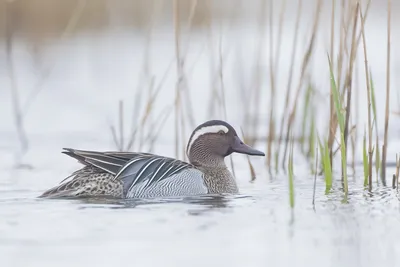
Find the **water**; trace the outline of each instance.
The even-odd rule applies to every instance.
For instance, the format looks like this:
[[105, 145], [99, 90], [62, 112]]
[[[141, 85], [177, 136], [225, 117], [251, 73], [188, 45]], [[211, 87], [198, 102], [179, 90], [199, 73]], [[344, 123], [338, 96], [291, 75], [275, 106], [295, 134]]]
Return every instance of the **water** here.
[[[265, 173], [258, 173], [258, 178], [253, 184], [248, 181], [249, 176], [244, 164], [239, 163], [237, 171], [241, 195], [233, 197], [217, 197], [144, 201], [68, 200], [46, 200], [34, 198], [41, 192], [38, 186], [31, 188], [36, 175], [29, 175], [30, 171], [12, 171], [12, 179], [2, 179], [0, 207], [0, 253], [4, 266], [110, 266], [128, 264], [143, 266], [266, 266], [397, 266], [400, 259], [399, 226], [399, 196], [396, 190], [380, 187], [369, 193], [362, 189], [360, 182], [350, 181], [351, 191], [348, 204], [342, 204], [343, 195], [340, 190], [324, 195], [324, 183], [321, 177], [317, 178], [315, 211], [312, 205], [312, 195], [313, 177], [297, 177], [295, 182], [296, 196], [295, 210], [291, 212], [288, 201], [288, 187], [285, 176], [276, 177], [271, 181]], [[38, 176], [51, 175], [51, 171], [37, 170]], [[2, 170], [2, 177], [9, 173]], [[256, 164], [257, 171], [262, 168]]]

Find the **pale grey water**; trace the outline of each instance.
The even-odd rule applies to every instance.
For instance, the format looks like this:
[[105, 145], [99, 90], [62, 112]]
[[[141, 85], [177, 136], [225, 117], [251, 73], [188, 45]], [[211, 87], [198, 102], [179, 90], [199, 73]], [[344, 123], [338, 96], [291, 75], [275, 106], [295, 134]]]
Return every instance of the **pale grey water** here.
[[[0, 209], [0, 252], [3, 266], [110, 266], [131, 264], [141, 266], [349, 266], [398, 266], [400, 254], [399, 229], [399, 193], [389, 188], [377, 188], [371, 194], [364, 190], [360, 183], [350, 182], [351, 192], [348, 205], [340, 203], [344, 195], [338, 190], [328, 196], [324, 194], [324, 182], [319, 176], [317, 182], [315, 212], [311, 204], [313, 179], [309, 176], [296, 177], [296, 203], [293, 215], [289, 207], [286, 177], [280, 176], [271, 181], [265, 173], [259, 172], [255, 183], [248, 183], [249, 175], [244, 165], [239, 162], [237, 172], [242, 195], [235, 197], [227, 197], [223, 199], [204, 198], [146, 203], [131, 202], [109, 203], [102, 201], [40, 200], [34, 198], [46, 187], [39, 182], [45, 177], [60, 176], [60, 172], [50, 168], [38, 169], [34, 171], [18, 171], [2, 170]], [[261, 169], [260, 164], [254, 164], [257, 170]]]
[[[128, 202], [112, 203], [63, 200], [44, 200], [35, 198], [44, 190], [58, 183], [79, 166], [75, 161], [60, 153], [62, 147], [101, 150], [115, 149], [109, 131], [109, 124], [116, 121], [118, 100], [125, 99], [127, 129], [139, 79], [144, 79], [143, 62], [146, 41], [144, 37], [117, 30], [100, 34], [87, 34], [62, 41], [49, 42], [43, 53], [43, 61], [34, 62], [29, 53], [29, 46], [21, 40], [15, 43], [14, 52], [17, 79], [23, 106], [29, 94], [41, 80], [41, 73], [50, 68], [50, 74], [41, 84], [42, 90], [30, 107], [25, 119], [25, 124], [29, 140], [29, 149], [22, 162], [32, 165], [33, 169], [14, 169], [15, 155], [19, 145], [14, 126], [9, 90], [0, 90], [0, 159], [0, 266], [105, 266], [124, 265], [147, 266], [338, 266], [400, 266], [399, 194], [394, 189], [374, 186], [373, 192], [369, 193], [362, 186], [363, 174], [358, 165], [356, 177], [350, 176], [349, 204], [342, 204], [343, 195], [336, 182], [334, 192], [326, 196], [322, 176], [317, 179], [315, 211], [312, 206], [313, 182], [309, 165], [302, 157], [300, 151], [295, 151], [295, 210], [290, 211], [287, 177], [283, 172], [271, 179], [264, 167], [264, 159], [252, 158], [258, 179], [251, 184], [246, 158], [242, 156], [235, 156], [235, 169], [241, 192], [240, 196], [221, 199], [188, 199], [147, 203]], [[223, 26], [223, 51], [227, 51], [225, 81], [228, 119], [237, 129], [244, 124], [244, 107], [241, 86], [252, 87], [258, 29], [250, 23], [239, 30]], [[213, 63], [210, 54], [218, 55], [219, 27], [216, 27], [212, 42], [202, 33], [191, 36], [189, 53], [185, 62], [190, 70], [187, 74], [196, 124], [210, 118], [208, 103], [218, 60]], [[370, 15], [367, 31], [370, 63], [377, 91], [379, 136], [382, 145], [383, 134], [385, 71], [385, 10], [374, 6]], [[157, 85], [174, 57], [173, 35], [170, 26], [165, 26], [154, 33], [150, 48], [150, 75], [154, 75]], [[311, 71], [316, 87], [325, 92], [329, 82], [325, 53], [329, 43], [327, 30], [321, 30]], [[283, 37], [278, 88], [285, 88], [289, 67], [293, 23], [289, 20], [288, 28]], [[176, 75], [173, 67], [155, 104], [155, 118], [167, 107], [173, 105]], [[168, 121], [154, 148], [155, 153], [174, 157], [174, 125], [172, 116]], [[392, 39], [392, 85], [391, 110], [398, 110], [397, 72], [399, 59], [397, 49], [399, 42], [398, 31], [394, 29]], [[400, 146], [398, 117], [393, 116], [390, 125], [388, 158], [392, 163]], [[328, 99], [325, 93], [317, 100], [318, 127], [321, 132], [325, 130]], [[269, 108], [268, 94], [262, 94], [261, 130], [264, 134]], [[278, 91], [276, 114], [280, 119], [285, 94]], [[8, 76], [2, 72], [0, 76], [0, 88], [9, 88]], [[359, 126], [366, 123], [366, 107], [360, 106]], [[261, 65], [263, 72], [268, 73], [268, 50]], [[357, 143], [357, 158], [359, 162], [363, 147]], [[268, 92], [269, 78], [263, 80], [263, 90]], [[145, 81], [140, 87], [146, 96], [147, 86]], [[301, 58], [300, 51], [296, 65], [298, 71]], [[257, 148], [264, 149], [266, 144], [256, 143]], [[303, 35], [308, 34], [307, 26], [303, 25]], [[186, 129], [184, 140], [190, 133], [190, 129]], [[222, 117], [221, 110], [213, 116]], [[389, 177], [395, 170], [388, 168]], [[365, 79], [360, 74], [360, 84]], [[358, 97], [365, 99], [365, 92]]]

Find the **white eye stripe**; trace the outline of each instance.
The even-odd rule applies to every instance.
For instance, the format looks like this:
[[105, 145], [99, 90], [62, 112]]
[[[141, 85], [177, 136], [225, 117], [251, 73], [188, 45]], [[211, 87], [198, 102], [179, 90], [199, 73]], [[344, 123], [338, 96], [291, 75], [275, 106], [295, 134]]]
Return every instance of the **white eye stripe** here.
[[189, 154], [190, 149], [194, 142], [201, 136], [208, 133], [217, 133], [221, 131], [222, 131], [226, 133], [230, 130], [225, 126], [223, 125], [214, 125], [210, 126], [206, 126], [197, 130], [193, 135], [192, 138], [191, 138], [187, 148], [187, 154]]

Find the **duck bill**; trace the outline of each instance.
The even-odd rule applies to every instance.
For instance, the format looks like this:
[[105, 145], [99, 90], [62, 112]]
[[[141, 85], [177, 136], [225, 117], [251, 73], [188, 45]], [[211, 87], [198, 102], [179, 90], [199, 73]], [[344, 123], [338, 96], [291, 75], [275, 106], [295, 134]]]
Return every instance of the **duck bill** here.
[[232, 149], [233, 152], [250, 155], [257, 156], [265, 156], [265, 153], [264, 153], [249, 146], [244, 143], [239, 137], [235, 136], [235, 140], [233, 145], [231, 149]]

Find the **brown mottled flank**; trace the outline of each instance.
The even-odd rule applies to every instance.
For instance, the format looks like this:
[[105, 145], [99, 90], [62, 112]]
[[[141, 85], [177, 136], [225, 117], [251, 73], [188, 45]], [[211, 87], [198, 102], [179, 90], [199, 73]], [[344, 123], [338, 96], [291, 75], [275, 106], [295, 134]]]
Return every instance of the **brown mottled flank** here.
[[56, 198], [65, 197], [94, 197], [99, 196], [106, 197], [106, 196], [119, 198], [123, 197], [123, 183], [119, 180], [114, 180], [114, 176], [112, 174], [104, 172], [91, 166], [85, 166], [85, 167], [77, 171], [72, 174], [73, 178], [69, 182], [63, 183], [44, 192], [40, 197], [52, 197]]

